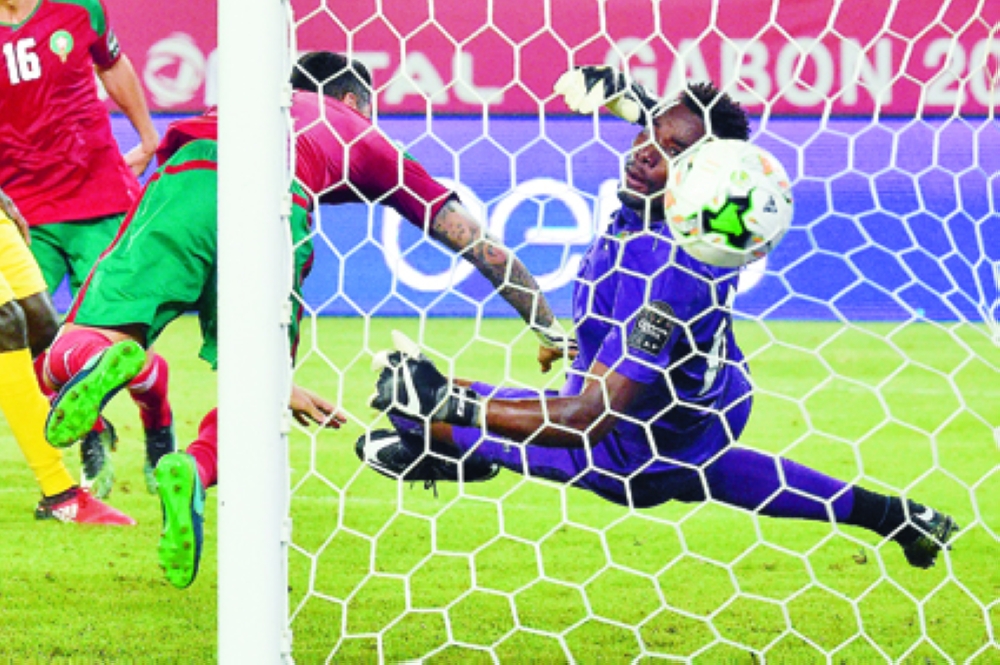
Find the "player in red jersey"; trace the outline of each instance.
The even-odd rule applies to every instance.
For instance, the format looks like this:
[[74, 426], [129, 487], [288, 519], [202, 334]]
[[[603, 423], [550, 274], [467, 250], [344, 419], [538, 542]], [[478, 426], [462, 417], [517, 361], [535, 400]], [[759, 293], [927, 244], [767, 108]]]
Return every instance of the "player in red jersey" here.
[[[146, 170], [159, 139], [150, 117], [140, 83], [128, 57], [121, 52], [102, 0], [0, 0], [0, 186], [15, 200], [31, 227], [31, 247], [50, 293], [54, 292], [68, 273], [71, 292], [75, 292], [98, 257], [114, 237], [125, 213], [140, 194], [137, 177]], [[146, 435], [147, 457], [147, 483], [152, 492], [152, 470], [161, 454], [174, 449], [169, 403], [165, 403], [166, 365], [161, 359], [153, 373], [129, 388], [139, 407]], [[101, 424], [82, 441], [83, 483], [103, 498], [112, 489], [113, 473], [108, 453], [115, 443], [114, 430]], [[113, 135], [108, 114], [94, 80], [95, 69], [107, 93], [128, 118], [140, 137], [140, 144], [123, 156]]]
[[[205, 297], [205, 287], [214, 287], [216, 115], [213, 110], [200, 118], [176, 122], [167, 132], [156, 156], [165, 163], [147, 186], [141, 201], [124, 223], [118, 240], [101, 259], [81, 291], [50, 356], [48, 375], [63, 386], [50, 415], [46, 433], [53, 445], [64, 445], [90, 426], [109, 397], [142, 367], [142, 350], [186, 305], [200, 312], [205, 340], [201, 355], [211, 361], [215, 356], [214, 296]], [[292, 240], [296, 248], [296, 295], [312, 258], [307, 210], [316, 202], [334, 204], [352, 201], [379, 202], [389, 206], [474, 264], [537, 332], [542, 343], [539, 359], [544, 368], [562, 353], [567, 341], [531, 274], [508, 249], [488, 235], [452, 193], [372, 127], [370, 119], [370, 78], [361, 65], [334, 54], [322, 53], [304, 57], [292, 81], [296, 89], [291, 110], [296, 128], [296, 184], [293, 191]], [[205, 489], [218, 482], [216, 416], [214, 410], [202, 421], [198, 439], [183, 452], [164, 456], [157, 468], [164, 520], [159, 557], [171, 583], [183, 589], [195, 579], [200, 553]], [[298, 419], [338, 427], [344, 417], [329, 403], [299, 388], [292, 393], [292, 408]], [[298, 318], [289, 321], [294, 344]], [[118, 247], [129, 245], [130, 261]], [[137, 244], [146, 246], [146, 251], [135, 251]]]
[[[401, 216], [474, 265], [538, 336], [540, 344], [538, 359], [543, 371], [575, 344], [563, 331], [529, 270], [498, 240], [492, 237], [459, 201], [458, 195], [433, 179], [420, 164], [385, 137], [371, 122], [371, 77], [364, 65], [338, 54], [322, 51], [304, 54], [299, 60], [291, 79], [295, 92], [292, 113], [298, 133], [296, 174], [305, 189], [325, 205], [352, 202], [379, 202], [394, 208]], [[344, 173], [346, 163], [350, 172]]]

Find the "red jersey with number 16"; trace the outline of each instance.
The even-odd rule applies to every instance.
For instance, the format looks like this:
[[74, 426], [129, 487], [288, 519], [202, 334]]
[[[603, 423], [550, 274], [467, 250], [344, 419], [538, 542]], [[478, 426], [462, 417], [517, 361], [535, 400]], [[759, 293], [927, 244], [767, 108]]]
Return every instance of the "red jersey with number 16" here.
[[105, 69], [115, 64], [120, 56], [118, 43], [109, 25], [103, 0], [40, 0], [34, 11], [20, 25], [0, 24], [0, 187], [13, 199], [31, 225], [101, 217], [126, 212], [139, 194], [139, 183], [126, 164], [111, 130], [108, 112], [98, 95], [93, 66]]

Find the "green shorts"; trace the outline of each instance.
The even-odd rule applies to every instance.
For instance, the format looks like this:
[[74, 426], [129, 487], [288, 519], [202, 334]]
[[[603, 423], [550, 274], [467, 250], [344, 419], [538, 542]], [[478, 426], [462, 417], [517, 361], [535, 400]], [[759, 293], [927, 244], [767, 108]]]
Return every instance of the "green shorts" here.
[[31, 227], [30, 249], [41, 270], [49, 292], [54, 294], [68, 273], [71, 293], [75, 294], [88, 275], [90, 270], [101, 254], [113, 242], [125, 214], [78, 221], [53, 223]]
[[[151, 178], [138, 205], [125, 220], [120, 237], [95, 267], [92, 276], [84, 285], [66, 320], [82, 325], [110, 328], [139, 324], [147, 327], [147, 345], [151, 345], [169, 323], [185, 312], [198, 312], [203, 338], [200, 356], [216, 368], [218, 355], [217, 271], [217, 142], [200, 139], [185, 145]], [[311, 260], [312, 250], [306, 209], [295, 205], [291, 221], [293, 242], [297, 242], [293, 305], [300, 301], [301, 276]], [[292, 343], [298, 338], [298, 320], [289, 321]]]

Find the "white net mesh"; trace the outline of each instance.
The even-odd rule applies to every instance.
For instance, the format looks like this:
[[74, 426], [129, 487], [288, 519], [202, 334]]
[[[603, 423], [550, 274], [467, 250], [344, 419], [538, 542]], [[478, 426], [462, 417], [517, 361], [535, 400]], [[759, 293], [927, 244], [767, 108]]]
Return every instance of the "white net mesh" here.
[[736, 302], [735, 336], [748, 358], [755, 386], [753, 414], [739, 444], [779, 455], [876, 492], [913, 498], [954, 516], [963, 529], [933, 570], [910, 569], [896, 544], [858, 528], [824, 522], [775, 519], [713, 501], [665, 504], [645, 511], [618, 506], [586, 491], [506, 471], [485, 483], [439, 483], [434, 490], [385, 478], [358, 462], [351, 444], [364, 432], [389, 426], [366, 405], [375, 381], [368, 364], [396, 327], [419, 341], [444, 372], [512, 387], [559, 389], [564, 376], [538, 374], [535, 339], [472, 267], [378, 205], [321, 206], [314, 219], [316, 263], [305, 290], [305, 318], [295, 382], [337, 397], [352, 422], [339, 432], [293, 434], [291, 597], [294, 656], [299, 662], [437, 659], [446, 662], [686, 659], [703, 661], [959, 661], [1000, 659], [1000, 351], [1000, 220], [997, 216], [1000, 134], [993, 111], [998, 95], [997, 7], [969, 1], [915, 7], [894, 3], [684, 3], [676, 7], [625, 0], [578, 7], [579, 3], [358, 3], [300, 0], [294, 17], [299, 50], [342, 49], [366, 63], [375, 77], [377, 126], [459, 194], [466, 206], [525, 261], [567, 324], [575, 275], [587, 246], [601, 235], [614, 208], [621, 161], [638, 129], [613, 117], [572, 117], [550, 91], [553, 81], [572, 64], [623, 63], [635, 80], [668, 97], [686, 79], [714, 79], [752, 112], [753, 140], [775, 154], [792, 176], [797, 208], [791, 231], [770, 258], [745, 270]]

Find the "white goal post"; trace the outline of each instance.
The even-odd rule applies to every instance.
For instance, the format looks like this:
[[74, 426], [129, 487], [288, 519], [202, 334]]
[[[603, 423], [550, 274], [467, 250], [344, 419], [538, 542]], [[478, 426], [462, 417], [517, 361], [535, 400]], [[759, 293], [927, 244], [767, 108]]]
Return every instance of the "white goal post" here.
[[[287, 634], [287, 550], [288, 538], [287, 410], [291, 377], [287, 333], [288, 295], [291, 284], [290, 244], [286, 217], [290, 214], [287, 79], [290, 66], [287, 22], [289, 4], [280, 0], [222, 0], [219, 4], [219, 326], [219, 470], [224, 480], [218, 486], [219, 594], [219, 658], [222, 663], [278, 663], [290, 657], [290, 640]], [[255, 50], [268, 57], [248, 57]]]
[[[820, 662], [985, 661], [1000, 657], [1000, 592], [994, 572], [1000, 553], [1000, 203], [1000, 10], [985, 0], [909, 3], [898, 0], [754, 0], [748, 4], [684, 1], [692, 16], [670, 20], [671, 4], [651, 0], [508, 2], [497, 0], [432, 0], [390, 3], [379, 0], [223, 0], [219, 3], [220, 207], [220, 317], [219, 654], [221, 662], [485, 662], [622, 660]], [[661, 95], [675, 94], [684, 79], [712, 78], [751, 112], [753, 141], [775, 153], [791, 175], [799, 215], [778, 250], [743, 273], [735, 323], [756, 381], [754, 412], [743, 445], [804, 462], [852, 483], [945, 506], [963, 526], [954, 546], [930, 572], [907, 569], [896, 545], [839, 524], [775, 520], [715, 502], [632, 510], [602, 502], [589, 493], [508, 472], [476, 486], [440, 483], [435, 494], [378, 475], [354, 457], [355, 438], [385, 424], [366, 406], [374, 381], [367, 364], [397, 326], [419, 339], [441, 367], [511, 386], [559, 388], [561, 381], [529, 374], [530, 339], [507, 306], [464, 264], [382, 206], [318, 206], [314, 216], [316, 262], [305, 290], [304, 343], [292, 372], [285, 329], [290, 243], [284, 221], [290, 170], [287, 80], [296, 50], [344, 51], [369, 66], [375, 82], [375, 126], [406, 149], [526, 262], [569, 323], [574, 277], [590, 241], [600, 236], [615, 205], [621, 162], [638, 129], [607, 115], [573, 117], [551, 92], [552, 81], [570, 65], [611, 64]], [[346, 410], [350, 422], [340, 431], [291, 428], [284, 412], [293, 375]], [[796, 7], [822, 8], [823, 16], [796, 15]]]

